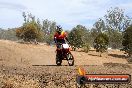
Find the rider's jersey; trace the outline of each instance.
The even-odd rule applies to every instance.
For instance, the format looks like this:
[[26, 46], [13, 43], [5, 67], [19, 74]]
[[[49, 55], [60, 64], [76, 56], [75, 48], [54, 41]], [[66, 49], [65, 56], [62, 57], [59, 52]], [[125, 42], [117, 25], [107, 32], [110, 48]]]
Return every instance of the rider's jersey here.
[[61, 34], [59, 34], [56, 32], [54, 36], [54, 38], [58, 39], [56, 40], [61, 39], [65, 39], [65, 38], [67, 35], [65, 31], [62, 31]]

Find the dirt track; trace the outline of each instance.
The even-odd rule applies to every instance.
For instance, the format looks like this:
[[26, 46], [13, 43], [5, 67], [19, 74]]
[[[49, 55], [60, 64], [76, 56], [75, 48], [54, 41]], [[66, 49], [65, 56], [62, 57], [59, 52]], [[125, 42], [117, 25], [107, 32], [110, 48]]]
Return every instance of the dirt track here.
[[[11, 62], [11, 64], [21, 64], [36, 65], [55, 65], [55, 47], [46, 45], [44, 44], [37, 45], [29, 44], [20, 44], [15, 42], [7, 41], [0, 40], [0, 60], [7, 62]], [[81, 51], [75, 52], [73, 51], [72, 53], [75, 59], [75, 65], [103, 65], [103, 63], [119, 63], [126, 64], [127, 62], [124, 56], [123, 52], [121, 52], [117, 50], [109, 50], [108, 54], [104, 54], [103, 57], [99, 57], [99, 54], [97, 53], [93, 50], [92, 49], [89, 53], [79, 52]], [[67, 63], [66, 61], [62, 61], [64, 62], [63, 65], [66, 65]]]
[[[78, 51], [72, 51], [72, 53], [75, 59], [75, 66], [70, 66], [72, 67], [67, 66], [67, 62], [65, 61], [64, 61], [62, 66], [56, 66], [55, 63], [55, 47], [45, 45], [45, 44], [36, 45], [28, 44], [22, 44], [10, 41], [0, 40], [0, 88], [8, 88], [10, 85], [10, 88], [46, 88], [76, 88], [76, 76], [78, 73], [78, 67], [83, 67], [86, 71], [87, 73], [94, 74], [101, 74], [99, 73], [106, 74], [120, 74], [118, 73], [131, 74], [132, 76], [132, 67], [130, 63], [129, 65], [127, 61], [125, 58], [124, 53], [117, 50], [109, 50], [109, 52], [108, 53], [103, 55], [103, 57], [99, 57], [99, 54], [92, 50], [88, 53], [86, 53]], [[107, 85], [100, 84], [86, 85], [87, 88], [132, 88], [132, 83], [130, 84], [119, 84], [121, 85], [115, 84], [117, 85], [111, 84], [105, 84]]]

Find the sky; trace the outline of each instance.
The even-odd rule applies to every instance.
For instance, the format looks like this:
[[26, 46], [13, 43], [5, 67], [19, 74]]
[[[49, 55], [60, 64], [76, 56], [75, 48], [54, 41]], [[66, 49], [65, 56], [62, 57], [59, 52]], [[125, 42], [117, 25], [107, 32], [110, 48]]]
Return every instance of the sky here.
[[57, 24], [62, 26], [63, 28], [64, 29], [69, 30], [76, 26], [76, 25], [80, 24], [87, 27], [88, 28], [92, 28], [93, 24], [100, 18], [102, 18], [111, 7], [118, 7], [124, 9], [125, 13], [125, 15], [127, 15], [130, 17], [132, 17], [132, 0], [0, 0], [0, 28], [6, 29], [9, 28], [14, 28], [22, 26], [23, 22], [22, 12], [31, 13], [42, 21], [42, 20], [46, 19], [57, 22]]

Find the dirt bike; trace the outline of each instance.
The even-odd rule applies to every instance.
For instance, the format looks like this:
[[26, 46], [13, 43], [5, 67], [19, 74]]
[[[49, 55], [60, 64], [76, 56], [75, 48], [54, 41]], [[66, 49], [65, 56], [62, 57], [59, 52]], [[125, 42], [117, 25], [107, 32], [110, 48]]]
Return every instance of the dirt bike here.
[[56, 63], [59, 67], [61, 65], [62, 61], [63, 60], [67, 60], [69, 65], [69, 66], [73, 66], [74, 64], [74, 58], [70, 51], [70, 48], [68, 44], [66, 43], [62, 44], [64, 43], [57, 43], [56, 46], [57, 46], [56, 53]]

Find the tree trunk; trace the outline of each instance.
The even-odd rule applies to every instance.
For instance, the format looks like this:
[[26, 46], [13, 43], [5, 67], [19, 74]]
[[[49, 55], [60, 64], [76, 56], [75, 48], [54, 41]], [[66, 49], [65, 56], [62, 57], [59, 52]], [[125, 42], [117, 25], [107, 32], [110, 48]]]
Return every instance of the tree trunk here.
[[100, 57], [102, 57], [102, 52], [100, 52]]

